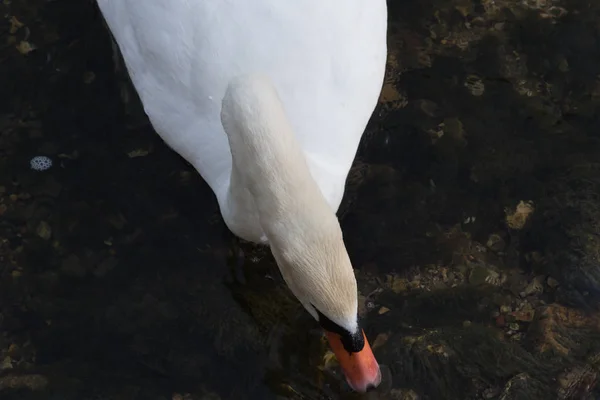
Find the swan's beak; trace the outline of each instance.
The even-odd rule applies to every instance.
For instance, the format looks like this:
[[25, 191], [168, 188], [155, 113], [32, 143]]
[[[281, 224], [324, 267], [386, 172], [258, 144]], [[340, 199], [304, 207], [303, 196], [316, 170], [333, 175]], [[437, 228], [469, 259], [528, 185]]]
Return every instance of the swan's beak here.
[[377, 387], [381, 381], [381, 374], [379, 366], [373, 354], [365, 334], [363, 333], [365, 344], [361, 352], [351, 353], [344, 349], [340, 335], [328, 331], [324, 331], [327, 337], [331, 347], [345, 375], [347, 382], [352, 389], [358, 392], [363, 393], [369, 389]]

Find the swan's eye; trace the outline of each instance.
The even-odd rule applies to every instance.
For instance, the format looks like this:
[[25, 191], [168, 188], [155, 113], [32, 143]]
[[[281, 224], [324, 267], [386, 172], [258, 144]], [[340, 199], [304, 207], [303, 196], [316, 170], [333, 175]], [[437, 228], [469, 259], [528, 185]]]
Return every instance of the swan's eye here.
[[356, 353], [361, 351], [365, 345], [364, 337], [360, 328], [355, 332], [353, 333], [333, 322], [316, 308], [313, 305], [319, 317], [319, 325], [325, 330], [340, 335], [340, 339], [344, 347], [344, 349], [350, 353]]

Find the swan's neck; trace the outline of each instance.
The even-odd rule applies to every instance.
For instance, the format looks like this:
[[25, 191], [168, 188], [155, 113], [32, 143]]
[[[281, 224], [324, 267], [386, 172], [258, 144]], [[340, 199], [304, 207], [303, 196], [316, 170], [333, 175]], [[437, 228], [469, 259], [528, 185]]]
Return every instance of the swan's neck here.
[[222, 122], [228, 137], [232, 155], [232, 170], [229, 191], [230, 201], [233, 207], [237, 207], [237, 213], [254, 211], [259, 223], [271, 246], [284, 247], [294, 242], [293, 247], [302, 246], [303, 241], [313, 242], [314, 235], [321, 236], [327, 231], [336, 235], [340, 229], [334, 213], [322, 194], [310, 172], [304, 155], [285, 114], [283, 107], [273, 87], [265, 78], [245, 77], [231, 83], [223, 100], [222, 113]]

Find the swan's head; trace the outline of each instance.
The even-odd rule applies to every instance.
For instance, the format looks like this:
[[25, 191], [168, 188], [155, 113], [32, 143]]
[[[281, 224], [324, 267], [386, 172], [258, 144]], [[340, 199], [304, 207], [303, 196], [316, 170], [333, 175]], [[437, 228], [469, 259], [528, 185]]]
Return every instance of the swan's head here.
[[284, 278], [291, 290], [309, 312], [319, 323], [324, 330], [330, 345], [340, 364], [349, 385], [357, 392], [365, 392], [370, 388], [379, 386], [381, 379], [380, 369], [364, 333], [358, 322], [358, 300], [356, 279], [338, 227], [338, 229], [327, 235], [316, 235], [310, 238], [304, 237], [296, 243], [288, 243], [281, 247], [271, 241], [272, 251]]

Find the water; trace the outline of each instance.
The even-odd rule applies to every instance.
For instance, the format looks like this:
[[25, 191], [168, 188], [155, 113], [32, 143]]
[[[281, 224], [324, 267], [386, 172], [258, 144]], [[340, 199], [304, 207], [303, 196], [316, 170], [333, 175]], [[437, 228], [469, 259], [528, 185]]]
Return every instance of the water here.
[[[368, 335], [379, 360], [392, 370], [383, 390], [363, 396], [348, 393], [335, 367], [326, 362], [326, 348], [317, 325], [287, 292], [268, 253], [234, 240], [221, 221], [213, 195], [197, 174], [163, 144], [141, 116], [134, 96], [123, 106], [123, 78], [114, 72], [110, 42], [94, 2], [29, 0], [2, 4], [0, 70], [0, 238], [0, 394], [3, 399], [481, 399], [590, 399], [598, 397], [600, 255], [599, 194], [600, 6], [590, 1], [533, 1], [409, 0], [390, 4], [389, 66], [382, 99], [365, 134], [340, 213], [346, 243], [357, 274]], [[53, 158], [53, 168], [40, 172], [29, 169], [30, 159], [40, 154]], [[243, 285], [233, 265], [240, 250], [246, 261]]]

